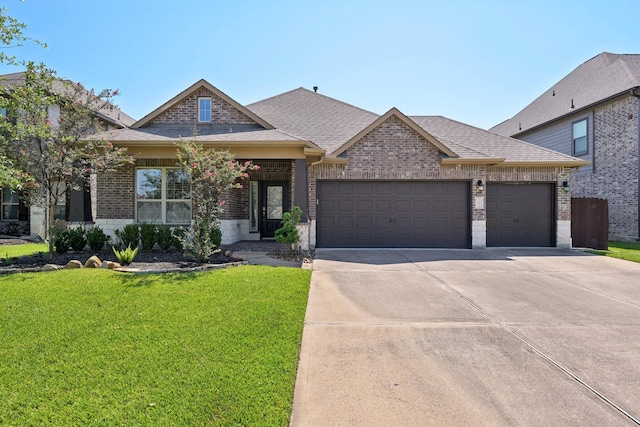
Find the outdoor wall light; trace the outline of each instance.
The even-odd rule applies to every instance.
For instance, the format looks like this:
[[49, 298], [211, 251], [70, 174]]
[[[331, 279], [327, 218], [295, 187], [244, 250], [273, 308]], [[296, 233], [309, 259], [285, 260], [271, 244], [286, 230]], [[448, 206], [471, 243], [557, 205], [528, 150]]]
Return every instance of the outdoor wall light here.
[[481, 180], [477, 180], [476, 185], [477, 187], [477, 191], [483, 191], [484, 187], [484, 182], [480, 179]]
[[565, 192], [568, 192], [569, 190], [569, 185], [568, 181], [563, 181], [562, 183], [562, 187]]

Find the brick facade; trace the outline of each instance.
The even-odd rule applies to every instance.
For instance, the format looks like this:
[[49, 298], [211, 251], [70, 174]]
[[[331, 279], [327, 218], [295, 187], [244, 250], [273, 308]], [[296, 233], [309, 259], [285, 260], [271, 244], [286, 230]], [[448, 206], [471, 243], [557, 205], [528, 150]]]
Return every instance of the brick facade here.
[[562, 189], [562, 182], [569, 179], [569, 168], [555, 167], [489, 167], [481, 165], [443, 165], [437, 148], [397, 118], [393, 116], [347, 149], [347, 164], [320, 163], [309, 167], [309, 181], [310, 217], [316, 220], [316, 186], [318, 180], [462, 180], [471, 182], [471, 197], [472, 221], [486, 221], [485, 194], [475, 183], [481, 179], [484, 183], [499, 182], [541, 182], [556, 183], [556, 220], [570, 220], [570, 194]]
[[97, 178], [97, 206], [96, 219], [135, 219], [135, 193], [136, 189], [135, 178], [135, 165], [127, 165], [114, 172], [99, 174]]
[[609, 222], [610, 238], [614, 240], [621, 239], [625, 240], [638, 238], [638, 99], [632, 95], [594, 109], [593, 121], [594, 133], [593, 173], [573, 176], [571, 182], [573, 197], [594, 197], [607, 199], [609, 206]]
[[198, 97], [211, 97], [211, 124], [255, 124], [255, 121], [250, 118], [223, 99], [217, 96], [208, 89], [201, 88], [180, 102], [161, 114], [151, 122], [154, 124], [192, 124], [197, 122], [198, 118]]
[[[97, 181], [97, 219], [126, 219], [135, 220], [135, 168], [140, 167], [177, 167], [176, 159], [138, 159], [135, 165], [128, 165], [113, 173], [107, 173], [99, 175]], [[234, 219], [249, 219], [250, 199], [249, 181], [281, 181], [290, 183], [290, 205], [294, 203], [293, 194], [293, 177], [295, 160], [258, 160], [253, 162], [261, 167], [259, 171], [250, 171], [248, 179], [238, 180], [244, 188], [226, 192], [223, 198], [226, 202], [225, 209], [221, 219], [227, 220]]]

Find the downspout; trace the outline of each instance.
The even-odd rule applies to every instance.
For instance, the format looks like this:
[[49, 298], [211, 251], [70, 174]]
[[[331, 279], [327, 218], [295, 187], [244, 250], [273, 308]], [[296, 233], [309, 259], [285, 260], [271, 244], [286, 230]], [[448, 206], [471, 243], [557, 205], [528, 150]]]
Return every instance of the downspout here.
[[638, 205], [637, 217], [638, 227], [638, 235], [637, 240], [640, 240], [640, 86], [636, 86], [635, 88], [630, 89], [630, 95], [635, 97], [637, 102], [637, 111], [636, 115], [637, 125], [637, 132], [636, 139], [638, 154], [638, 171], [637, 169], [638, 187], [637, 191]]

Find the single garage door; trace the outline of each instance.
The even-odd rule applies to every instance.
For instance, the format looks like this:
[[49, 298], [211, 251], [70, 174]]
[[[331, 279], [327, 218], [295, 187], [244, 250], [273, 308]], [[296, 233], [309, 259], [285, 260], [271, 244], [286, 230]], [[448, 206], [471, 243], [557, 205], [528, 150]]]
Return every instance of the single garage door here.
[[353, 181], [349, 182], [329, 181], [319, 181], [317, 185], [317, 247], [400, 247], [439, 248], [468, 248], [470, 244], [470, 229], [469, 186], [468, 182], [388, 181]]
[[542, 183], [528, 184], [495, 184], [486, 185], [487, 247], [544, 247], [555, 246], [555, 197], [555, 185]]

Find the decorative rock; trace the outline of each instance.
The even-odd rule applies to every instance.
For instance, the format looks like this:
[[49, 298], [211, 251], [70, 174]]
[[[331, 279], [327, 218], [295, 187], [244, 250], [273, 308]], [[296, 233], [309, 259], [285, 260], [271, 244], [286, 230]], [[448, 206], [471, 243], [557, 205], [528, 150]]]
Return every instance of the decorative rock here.
[[56, 265], [52, 264], [45, 264], [41, 269], [41, 271], [55, 271], [60, 270], [60, 267]]
[[64, 268], [67, 269], [73, 269], [82, 268], [83, 265], [82, 264], [79, 260], [71, 260], [66, 264]]
[[101, 267], [104, 269], [108, 269], [110, 267], [108, 266], [109, 262], [107, 261], [102, 261], [102, 263]]
[[233, 253], [231, 250], [226, 250], [224, 254], [227, 257], [231, 257]]
[[102, 262], [98, 257], [94, 255], [87, 260], [84, 265], [85, 268], [99, 268], [102, 266]]
[[122, 267], [120, 263], [111, 261], [108, 261], [108, 268], [112, 270], [115, 269], [121, 268]]

